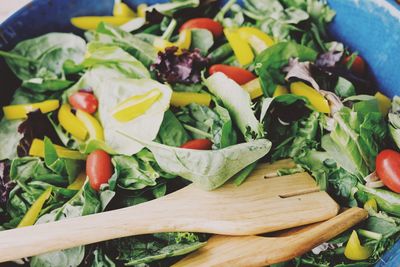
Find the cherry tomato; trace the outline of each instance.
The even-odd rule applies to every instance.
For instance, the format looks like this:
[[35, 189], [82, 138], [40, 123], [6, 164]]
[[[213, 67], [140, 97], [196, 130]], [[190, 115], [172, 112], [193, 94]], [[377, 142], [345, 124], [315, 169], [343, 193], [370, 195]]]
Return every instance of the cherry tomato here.
[[69, 101], [72, 106], [73, 107], [78, 110], [79, 109], [91, 114], [95, 113], [98, 107], [98, 101], [95, 95], [91, 93], [85, 92], [76, 92], [69, 97]]
[[400, 194], [400, 153], [393, 150], [388, 149], [379, 153], [376, 159], [376, 172], [378, 176], [384, 184], [386, 186], [393, 191]]
[[196, 18], [189, 20], [182, 25], [180, 29], [180, 31], [184, 30], [185, 29], [205, 29], [210, 31], [213, 35], [216, 38], [222, 35], [223, 31], [223, 27], [220, 23], [209, 18]]
[[253, 73], [249, 71], [239, 67], [232, 66], [220, 64], [216, 64], [216, 65], [211, 66], [209, 70], [210, 75], [211, 75], [217, 72], [221, 72], [240, 85], [242, 85], [248, 83], [248, 82], [257, 78]]
[[213, 144], [210, 140], [206, 139], [193, 139], [195, 140], [191, 140], [181, 146], [181, 148], [191, 149], [202, 150], [211, 150]]
[[113, 172], [113, 166], [111, 161], [111, 157], [103, 150], [96, 150], [89, 154], [86, 163], [86, 173], [89, 179], [89, 183], [94, 190], [99, 191], [100, 187], [103, 183], [107, 183], [111, 177]]
[[[362, 57], [358, 56], [357, 56], [354, 61], [350, 69], [351, 69], [351, 71], [360, 76], [363, 76], [365, 73], [366, 68], [365, 63]], [[351, 56], [349, 56], [344, 59], [344, 63], [346, 64], [351, 60]]]

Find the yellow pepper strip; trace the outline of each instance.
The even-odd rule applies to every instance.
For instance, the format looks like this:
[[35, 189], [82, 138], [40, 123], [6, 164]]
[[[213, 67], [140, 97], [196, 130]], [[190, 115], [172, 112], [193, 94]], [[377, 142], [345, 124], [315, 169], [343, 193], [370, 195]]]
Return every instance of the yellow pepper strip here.
[[46, 201], [50, 196], [52, 191], [52, 187], [48, 187], [35, 201], [24, 216], [18, 225], [17, 228], [33, 225], [36, 221]]
[[257, 54], [260, 53], [267, 48], [275, 44], [275, 41], [268, 35], [262, 31], [257, 28], [251, 27], [242, 27], [238, 29], [239, 34], [242, 39], [247, 41], [256, 52]]
[[40, 109], [42, 113], [47, 113], [55, 110], [59, 108], [59, 101], [57, 100], [45, 100], [47, 101], [39, 102], [40, 103], [27, 104], [11, 105], [3, 107], [4, 117], [9, 120], [20, 119], [22, 119], [27, 118], [27, 114], [35, 110]]
[[242, 66], [245, 65], [252, 63], [254, 59], [254, 55], [252, 50], [248, 43], [244, 40], [241, 37], [238, 31], [233, 29], [226, 29], [225, 28], [224, 33], [228, 41], [231, 46], [234, 53], [238, 61]]
[[82, 141], [84, 141], [88, 135], [88, 131], [85, 126], [71, 111], [71, 107], [67, 104], [63, 104], [60, 109], [58, 113], [58, 119], [62, 127], [73, 136], [78, 139]]
[[125, 17], [103, 16], [84, 16], [82, 17], [77, 17], [71, 18], [71, 23], [76, 27], [83, 30], [89, 30], [96, 29], [99, 23], [103, 22], [116, 26], [120, 26], [126, 23], [132, 19], [132, 17]]
[[387, 97], [381, 93], [379, 92], [378, 91], [375, 95], [376, 100], [377, 99], [380, 112], [385, 116], [387, 115], [391, 107], [391, 100]]
[[112, 114], [115, 119], [121, 122], [125, 122], [130, 121], [134, 119], [139, 116], [143, 115], [162, 95], [162, 92], [158, 89], [153, 89], [141, 95], [137, 95], [130, 97], [116, 106], [113, 111]]
[[[68, 149], [64, 147], [58, 145], [54, 145], [56, 150], [57, 154], [60, 158], [64, 158], [78, 160], [85, 160], [86, 156], [77, 151]], [[44, 141], [39, 139], [34, 139], [32, 143], [30, 148], [29, 153], [30, 156], [34, 156], [44, 158]]]
[[186, 29], [180, 32], [178, 40], [174, 43], [171, 42], [167, 40], [160, 38], [156, 38], [153, 43], [153, 46], [159, 51], [163, 51], [168, 47], [170, 47], [175, 46], [179, 48], [179, 53], [180, 53], [182, 49], [189, 49], [191, 44], [192, 34], [191, 30], [190, 29]]
[[330, 107], [328, 101], [319, 93], [313, 88], [302, 82], [295, 82], [290, 85], [290, 87], [291, 93], [300, 96], [306, 97], [310, 102], [316, 111], [324, 113], [330, 113]]
[[118, 17], [131, 17], [131, 18], [135, 17], [135, 12], [127, 5], [119, 0], [120, 1], [115, 1], [115, 3], [113, 9], [113, 16]]
[[250, 94], [251, 99], [254, 99], [259, 97], [263, 95], [263, 94], [259, 78], [257, 78], [253, 80], [243, 85], [242, 84], [242, 88]]
[[165, 40], [161, 38], [156, 38], [153, 43], [153, 45], [156, 49], [158, 51], [163, 51], [166, 49], [164, 48], [175, 46], [175, 44], [166, 40]]
[[76, 115], [77, 118], [83, 123], [85, 127], [88, 131], [90, 139], [94, 139], [102, 141], [104, 141], [104, 132], [103, 128], [100, 123], [95, 117], [88, 113], [82, 110], [77, 110]]
[[273, 94], [273, 97], [277, 97], [283, 95], [290, 93], [289, 92], [287, 88], [283, 86], [279, 85], [278, 84]]
[[353, 230], [351, 235], [347, 243], [344, 254], [348, 259], [353, 260], [363, 260], [367, 259], [371, 256], [372, 252], [372, 249], [368, 247], [362, 247], [356, 231]]
[[202, 105], [209, 106], [211, 101], [211, 95], [206, 93], [202, 93], [182, 92], [173, 92], [172, 94], [171, 101], [171, 105], [177, 107], [182, 107], [192, 103], [194, 103]]
[[189, 49], [191, 44], [192, 34], [191, 30], [189, 29], [185, 29], [181, 31], [179, 35], [179, 39], [176, 41], [175, 45], [181, 49]]
[[67, 189], [74, 190], [80, 190], [84, 184], [86, 180], [86, 176], [87, 177], [85, 172], [83, 172], [78, 175], [78, 176], [74, 181], [74, 182], [70, 184], [67, 188]]
[[377, 203], [375, 199], [372, 198], [370, 199], [366, 202], [365, 201], [364, 208], [364, 209], [368, 211], [370, 210], [374, 210], [376, 213], [378, 210]]
[[140, 17], [145, 18], [146, 14], [147, 6], [148, 8], [147, 4], [140, 4], [139, 6], [138, 4], [137, 11], [138, 17]]

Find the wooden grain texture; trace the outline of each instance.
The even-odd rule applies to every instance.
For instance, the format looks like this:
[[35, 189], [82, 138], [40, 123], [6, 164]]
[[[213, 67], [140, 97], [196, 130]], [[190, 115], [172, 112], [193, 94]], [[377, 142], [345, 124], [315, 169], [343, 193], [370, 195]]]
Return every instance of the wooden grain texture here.
[[327, 221], [309, 226], [303, 228], [282, 237], [243, 236], [239, 237], [217, 235], [211, 238], [206, 245], [177, 263], [172, 267], [211, 267], [215, 266], [222, 267], [226, 266], [245, 267], [255, 267], [264, 266], [286, 261], [292, 259], [305, 253], [317, 246], [331, 239], [367, 218], [368, 214], [365, 210], [358, 208], [352, 208]]
[[46, 252], [57, 250], [128, 236], [153, 233], [183, 231], [213, 233], [227, 235], [251, 235], [279, 230], [326, 220], [335, 216], [338, 211], [338, 204], [324, 192], [320, 192], [313, 178], [308, 173], [301, 173], [285, 176], [266, 179], [264, 174], [281, 168], [282, 162], [261, 165], [240, 188], [230, 183], [212, 192], [203, 191], [192, 185], [161, 198], [131, 207], [97, 214], [44, 224], [9, 230], [0, 232], [0, 262], [40, 254]]

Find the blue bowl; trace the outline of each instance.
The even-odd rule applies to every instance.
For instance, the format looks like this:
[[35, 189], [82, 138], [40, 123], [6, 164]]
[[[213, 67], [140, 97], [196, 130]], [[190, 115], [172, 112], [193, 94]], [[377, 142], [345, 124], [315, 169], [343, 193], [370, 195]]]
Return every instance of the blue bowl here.
[[[333, 38], [343, 42], [353, 50], [359, 51], [369, 64], [370, 72], [377, 83], [379, 90], [388, 96], [400, 95], [400, 7], [395, 0], [327, 0], [331, 7], [336, 10], [337, 14], [329, 30]], [[34, 0], [13, 15], [0, 25], [0, 50], [10, 50], [20, 41], [50, 32], [71, 32], [83, 34], [69, 23], [71, 17], [87, 15], [112, 15], [113, 0]], [[1, 105], [8, 103], [15, 89], [19, 83], [7, 67], [3, 59], [0, 59], [0, 101]], [[388, 252], [384, 263], [380, 262], [380, 266], [398, 266], [399, 257], [392, 257], [399, 253], [400, 240], [397, 245], [397, 252]], [[141, 3], [153, 4], [159, 2], [166, 2], [166, 0], [126, 0], [127, 4], [133, 7]]]

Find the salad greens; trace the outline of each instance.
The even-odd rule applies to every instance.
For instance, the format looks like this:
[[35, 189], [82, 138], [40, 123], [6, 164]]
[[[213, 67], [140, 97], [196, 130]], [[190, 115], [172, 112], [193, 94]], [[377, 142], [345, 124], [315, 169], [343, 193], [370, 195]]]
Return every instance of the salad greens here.
[[[392, 100], [375, 91], [375, 84], [368, 77], [363, 59], [344, 45], [329, 38], [326, 28], [336, 13], [322, 0], [243, 0], [242, 6], [231, 0], [219, 9], [219, 1], [174, 0], [147, 7], [142, 5], [134, 12], [128, 8], [126, 16], [139, 16], [122, 26], [100, 23], [84, 33], [85, 39], [73, 34], [51, 33], [21, 42], [11, 51], [0, 51], [0, 55], [21, 83], [9, 105], [3, 107], [0, 129], [0, 231], [23, 226], [20, 222], [45, 223], [136, 205], [162, 197], [192, 183], [206, 190], [212, 190], [231, 182], [240, 187], [259, 163], [291, 158], [297, 163], [294, 168], [277, 170], [278, 176], [307, 171], [312, 175], [322, 190], [326, 191], [343, 207], [365, 207], [370, 217], [355, 227], [299, 257], [275, 266], [372, 266], [400, 239], [400, 188], [396, 188], [396, 167], [385, 165], [382, 171], [393, 174], [387, 179], [378, 175], [384, 164], [378, 159], [382, 152], [389, 151], [400, 159], [400, 99], [397, 95]], [[18, 261], [31, 266], [170, 266], [183, 256], [205, 245], [209, 236], [201, 233], [160, 233], [123, 238], [39, 255]], [[345, 250], [353, 229], [370, 254], [354, 262]], [[30, 211], [44, 195], [48, 197], [35, 216]]]

